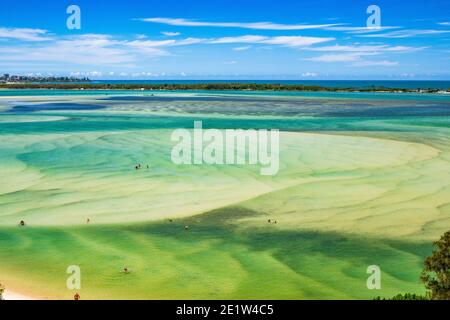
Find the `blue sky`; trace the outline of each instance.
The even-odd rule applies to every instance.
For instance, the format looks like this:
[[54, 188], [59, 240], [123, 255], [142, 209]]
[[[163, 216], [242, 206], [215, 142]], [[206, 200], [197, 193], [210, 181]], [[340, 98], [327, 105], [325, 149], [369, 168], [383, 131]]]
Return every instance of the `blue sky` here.
[[[260, 1], [184, 0], [147, 1], [65, 0], [0, 1], [0, 73], [87, 76], [93, 79], [348, 79], [376, 79], [403, 80], [426, 79], [450, 79], [450, 4], [448, 0], [409, 1], [321, 0]], [[69, 30], [66, 25], [68, 6], [75, 4], [81, 8], [81, 30]], [[381, 29], [368, 29], [366, 22], [369, 15], [365, 11], [373, 3], [381, 8]]]

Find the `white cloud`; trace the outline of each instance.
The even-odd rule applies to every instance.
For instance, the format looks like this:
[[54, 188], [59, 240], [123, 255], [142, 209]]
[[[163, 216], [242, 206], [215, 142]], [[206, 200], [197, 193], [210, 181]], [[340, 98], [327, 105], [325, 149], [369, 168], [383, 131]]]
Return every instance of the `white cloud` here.
[[374, 33], [389, 30], [402, 28], [398, 26], [382, 26], [375, 28], [365, 26], [361, 27], [347, 26], [331, 26], [324, 29], [334, 31], [340, 31], [352, 34], [367, 33]]
[[175, 26], [194, 27], [224, 27], [243, 28], [247, 29], [268, 30], [296, 30], [317, 29], [321, 29], [329, 27], [341, 25], [339, 24], [315, 24], [317, 25], [309, 24], [278, 24], [270, 22], [255, 22], [251, 23], [233, 22], [212, 22], [198, 21], [180, 18], [161, 18], [157, 17], [155, 18], [143, 18], [135, 19], [146, 22], [157, 23]]
[[176, 41], [175, 45], [180, 46], [190, 45], [200, 43], [207, 41], [207, 39], [198, 38], [194, 38], [191, 37]]
[[225, 61], [222, 63], [229, 65], [237, 64], [237, 61]]
[[90, 78], [97, 77], [102, 77], [103, 73], [99, 71], [95, 71], [83, 72], [78, 71], [76, 72], [70, 72], [70, 76], [75, 77], [92, 77]]
[[446, 26], [450, 26], [450, 22], [442, 22], [438, 23], [439, 25]]
[[21, 43], [14, 46], [8, 46], [0, 47], [0, 61], [17, 62], [31, 62], [68, 63], [80, 65], [104, 65], [125, 64], [129, 67], [134, 66], [134, 62], [147, 58], [171, 55], [167, 48], [200, 44], [237, 44], [241, 43], [250, 44], [278, 45], [292, 47], [304, 47], [332, 40], [334, 38], [328, 38], [293, 36], [280, 36], [272, 37], [257, 35], [248, 35], [236, 37], [208, 38], [194, 38], [154, 40], [139, 36], [133, 40], [123, 40], [110, 35], [98, 34], [85, 34], [74, 36], [63, 36], [49, 41], [36, 44]]
[[102, 72], [98, 71], [91, 71], [93, 72], [89, 72], [88, 75], [92, 77], [100, 77], [102, 76]]
[[368, 60], [364, 61], [358, 61], [352, 64], [352, 66], [358, 67], [377, 66], [395, 66], [399, 64], [397, 61], [381, 60], [383, 61], [371, 61]]
[[200, 43], [207, 41], [207, 39], [195, 38], [184, 38], [186, 39], [177, 40], [173, 39], [165, 40], [137, 40], [126, 42], [125, 43], [125, 44], [133, 47], [142, 48], [168, 47], [171, 46], [179, 46], [190, 45]]
[[302, 77], [317, 77], [318, 75], [317, 73], [311, 72], [304, 72], [306, 73], [302, 73]]
[[24, 61], [29, 62], [36, 61], [40, 61], [71, 63], [83, 65], [99, 65], [120, 64], [129, 63], [135, 60], [134, 56], [127, 49], [122, 47], [122, 43], [112, 39], [108, 35], [86, 34], [84, 35], [67, 37], [41, 45], [35, 46], [23, 45], [12, 47], [0, 47], [0, 60], [7, 61]]
[[340, 45], [332, 45], [334, 46], [310, 47], [306, 49], [311, 51], [328, 52], [410, 52], [425, 49], [425, 47], [418, 47], [400, 46], [378, 45], [348, 45], [344, 46]]
[[410, 29], [408, 30], [404, 29], [406, 30], [401, 30], [384, 33], [370, 34], [360, 35], [360, 37], [364, 37], [391, 38], [406, 38], [418, 36], [429, 35], [436, 35], [450, 33], [450, 30], [442, 30], [426, 29], [422, 30], [416, 29]]
[[[370, 28], [366, 26], [356, 27], [358, 26], [349, 26], [344, 23], [320, 24], [309, 24], [305, 23], [293, 24], [281, 24], [270, 22], [221, 22], [201, 21], [181, 18], [152, 17], [154, 18], [140, 18], [134, 19], [145, 22], [163, 24], [172, 26], [189, 27], [210, 27], [233, 28], [239, 28], [257, 30], [270, 30], [289, 31], [315, 29], [319, 29], [331, 31], [345, 32], [352, 34], [359, 34], [364, 35], [366, 34], [375, 36], [389, 30], [400, 29], [400, 26], [381, 26], [378, 28]], [[442, 25], [446, 25], [445, 21]]]
[[157, 73], [147, 72], [136, 72], [131, 74], [131, 77], [136, 78], [147, 78], [152, 77], [150, 78], [155, 78], [161, 76]]
[[246, 36], [228, 37], [224, 37], [210, 40], [209, 42], [215, 44], [240, 43], [259, 43], [269, 38], [265, 36], [251, 35], [244, 35]]
[[356, 61], [360, 59], [361, 57], [361, 53], [343, 53], [341, 54], [327, 54], [316, 57], [308, 58], [304, 60], [310, 61], [319, 62], [347, 62]]
[[252, 35], [245, 35], [247, 36], [230, 37], [226, 37], [214, 39], [209, 41], [209, 43], [217, 44], [236, 43], [266, 44], [287, 46], [296, 47], [303, 46], [307, 46], [320, 43], [330, 41], [335, 39], [333, 38], [307, 37], [299, 36], [280, 36], [272, 37]]
[[425, 47], [392, 46], [388, 45], [348, 45], [344, 46], [340, 45], [332, 45], [334, 46], [310, 47], [304, 49], [311, 51], [324, 52], [325, 54], [315, 57], [304, 59], [305, 60], [317, 62], [354, 62], [352, 66], [362, 67], [367, 66], [393, 66], [398, 64], [398, 62], [393, 62], [388, 60], [376, 61], [369, 61], [361, 59], [365, 56], [371, 56], [380, 55], [388, 53], [408, 53], [424, 49]]
[[112, 36], [103, 34], [82, 34], [84, 35], [70, 36], [59, 40], [55, 43], [69, 43], [74, 46], [100, 47], [105, 47], [120, 44], [120, 41], [114, 40]]
[[133, 41], [126, 42], [126, 44], [133, 47], [142, 48], [151, 48], [168, 46], [176, 44], [176, 40], [135, 40]]
[[415, 74], [411, 73], [403, 73], [399, 75], [400, 77], [405, 78], [414, 78], [415, 76]]
[[4, 28], [0, 27], [0, 38], [13, 39], [24, 41], [47, 41], [52, 39], [47, 35], [48, 31], [40, 29], [22, 28]]
[[[241, 43], [252, 44], [266, 44], [288, 46], [294, 47], [307, 46], [333, 40], [335, 38], [306, 37], [300, 36], [283, 36], [271, 37], [256, 35], [243, 35], [245, 36], [213, 38], [187, 38], [178, 40], [174, 39], [153, 41], [155, 40], [137, 40], [126, 42], [127, 45], [138, 48], [152, 48], [159, 47], [182, 46], [196, 44], [237, 44]], [[250, 47], [241, 47], [240, 50], [245, 50]]]
[[350, 53], [330, 54], [323, 55], [316, 57], [304, 59], [309, 61], [330, 63], [333, 62], [352, 62], [351, 66], [357, 67], [378, 66], [395, 66], [399, 63], [395, 61], [384, 60], [376, 61], [366, 60], [362, 60], [362, 56], [371, 56], [381, 54], [374, 52], [348, 52]]
[[177, 36], [181, 34], [180, 32], [162, 32], [160, 33], [166, 36], [172, 37]]
[[236, 47], [232, 49], [235, 51], [244, 51], [248, 50], [253, 46], [240, 46], [242, 47]]
[[273, 37], [263, 42], [263, 43], [290, 46], [296, 47], [297, 46], [309, 46], [311, 45], [334, 40], [334, 38], [325, 38], [313, 37], [293, 36], [276, 36], [278, 37]]

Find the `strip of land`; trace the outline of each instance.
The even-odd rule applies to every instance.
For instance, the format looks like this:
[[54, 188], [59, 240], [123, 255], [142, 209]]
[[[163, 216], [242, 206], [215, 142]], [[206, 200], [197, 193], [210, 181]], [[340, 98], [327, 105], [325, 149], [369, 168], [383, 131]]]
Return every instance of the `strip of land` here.
[[122, 83], [118, 84], [86, 83], [6, 83], [0, 85], [0, 89], [48, 89], [71, 90], [209, 90], [256, 91], [289, 91], [312, 92], [324, 91], [325, 92], [382, 92], [405, 93], [450, 93], [450, 87], [446, 90], [431, 88], [391, 88], [379, 86], [357, 87], [337, 88], [339, 87], [327, 87], [311, 85], [296, 85], [274, 84], [246, 83], [214, 83], [192, 84], [171, 84], [167, 83], [155, 84], [128, 84]]

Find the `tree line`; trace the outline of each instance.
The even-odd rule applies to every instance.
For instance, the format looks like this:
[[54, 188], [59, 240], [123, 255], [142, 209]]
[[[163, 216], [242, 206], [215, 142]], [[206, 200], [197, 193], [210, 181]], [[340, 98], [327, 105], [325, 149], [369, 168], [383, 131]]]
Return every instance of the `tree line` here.
[[[328, 87], [313, 85], [289, 84], [275, 84], [253, 83], [208, 83], [186, 84], [163, 83], [159, 84], [147, 84], [125, 83], [110, 84], [106, 83], [1, 83], [0, 88], [7, 89], [48, 89], [71, 90], [166, 90], [170, 91], [181, 90], [206, 90], [241, 91], [298, 91], [315, 92], [319, 91], [332, 92], [397, 92], [414, 93], [418, 92], [429, 93], [436, 93], [443, 90], [433, 88], [412, 89], [404, 88], [390, 88], [379, 86], [371, 86], [358, 88], [354, 87]], [[446, 92], [450, 92], [449, 87]]]

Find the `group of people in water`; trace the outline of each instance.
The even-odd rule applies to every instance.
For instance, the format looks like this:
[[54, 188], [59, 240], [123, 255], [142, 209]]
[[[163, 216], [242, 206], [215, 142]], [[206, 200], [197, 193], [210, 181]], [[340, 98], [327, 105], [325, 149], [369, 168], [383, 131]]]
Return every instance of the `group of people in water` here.
[[[77, 301], [81, 299], [81, 297], [79, 293], [78, 292], [76, 293], [75, 294], [73, 298], [75, 298], [73, 299]], [[131, 273], [130, 272], [130, 269], [129, 271], [128, 267], [125, 266], [122, 271], [122, 273], [127, 274]]]
[[[140, 170], [142, 168], [141, 164], [138, 164], [135, 166], [135, 170]], [[149, 169], [149, 165], [147, 163], [146, 168]]]
[[[124, 267], [122, 271], [125, 275], [126, 274], [130, 273], [130, 269], [129, 271], [128, 267]], [[277, 220], [270, 219], [269, 218], [267, 222], [270, 224], [277, 224]], [[80, 300], [81, 298], [81, 297], [79, 293], [75, 293], [74, 298], [74, 300]], [[26, 224], [24, 220], [22, 220], [19, 222], [19, 226], [24, 227]], [[189, 226], [185, 224], [184, 229], [185, 231], [189, 230]], [[136, 166], [136, 170], [137, 170], [141, 169], [141, 165], [139, 164], [137, 165]], [[91, 222], [90, 218], [87, 218], [86, 223], [88, 224]], [[173, 222], [173, 219], [169, 219], [169, 222]], [[147, 168], [149, 168], [149, 167], [147, 164]]]
[[[23, 227], [27, 225], [26, 224], [24, 220], [22, 220], [19, 222], [19, 226]], [[86, 223], [89, 224], [91, 222], [90, 218], [87, 218]]]

